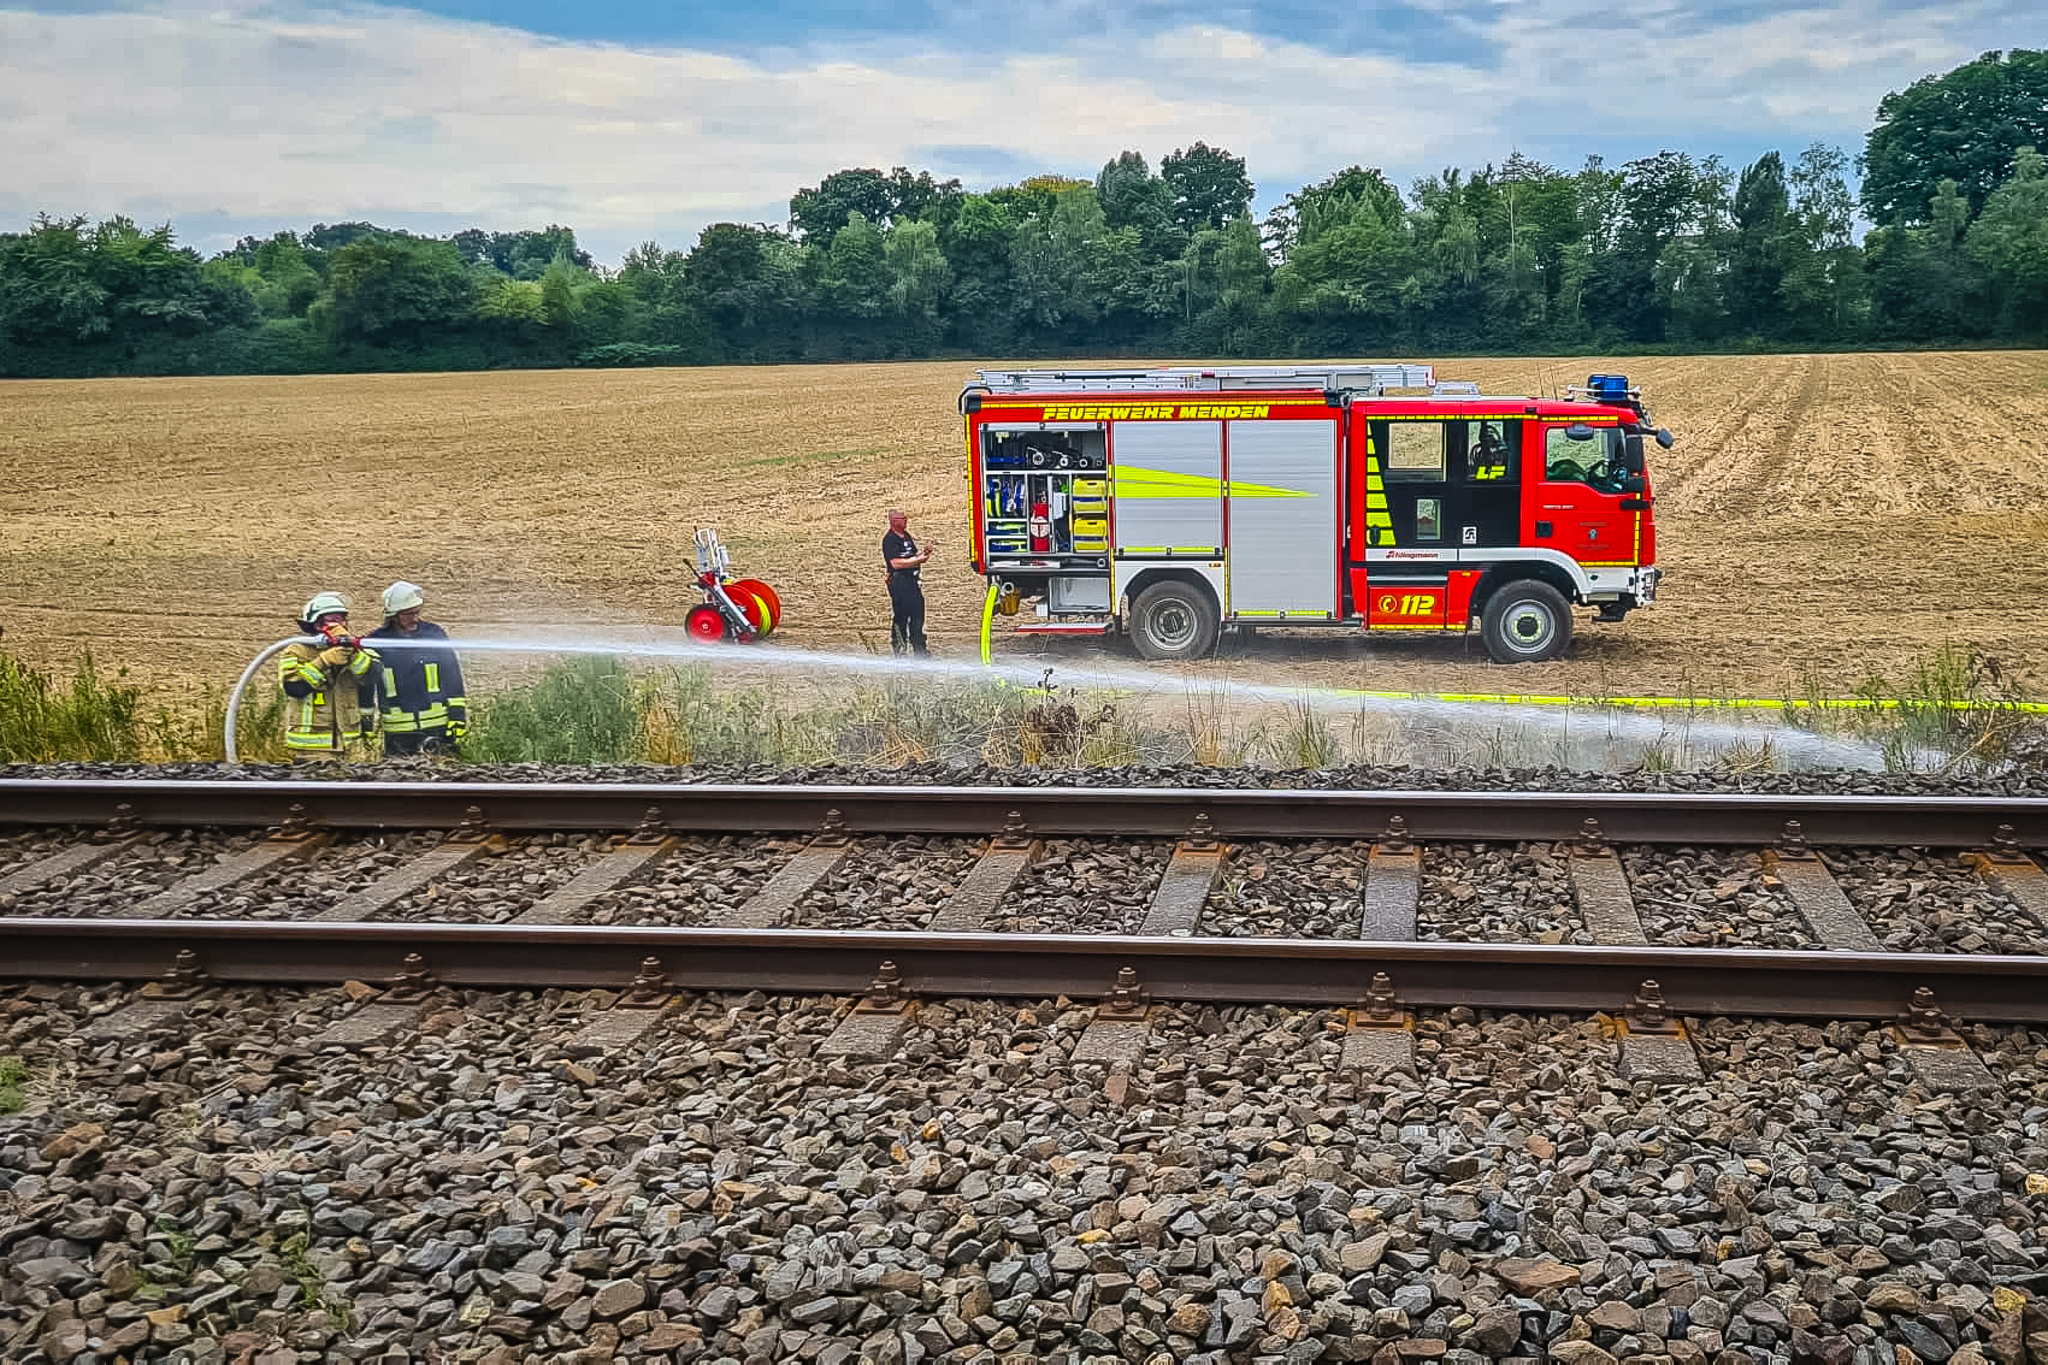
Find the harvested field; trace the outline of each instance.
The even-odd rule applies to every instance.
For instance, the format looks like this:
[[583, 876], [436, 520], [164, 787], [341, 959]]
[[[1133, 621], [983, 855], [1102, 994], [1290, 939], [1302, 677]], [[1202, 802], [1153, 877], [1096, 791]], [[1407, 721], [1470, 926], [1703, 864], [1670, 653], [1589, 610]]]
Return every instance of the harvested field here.
[[[0, 617], [5, 647], [34, 663], [65, 668], [86, 648], [161, 693], [227, 683], [315, 589], [338, 585], [355, 596], [359, 626], [374, 624], [376, 591], [398, 576], [427, 585], [430, 616], [472, 635], [572, 629], [611, 636], [679, 626], [689, 600], [692, 530], [719, 527], [740, 570], [777, 585], [787, 614], [779, 639], [813, 647], [886, 650], [888, 613], [877, 549], [886, 504], [908, 507], [914, 531], [943, 542], [926, 577], [934, 648], [958, 656], [972, 652], [980, 592], [964, 563], [966, 517], [955, 396], [969, 363], [862, 366], [36, 382], [0, 385]], [[1474, 640], [1361, 641], [1321, 632], [1266, 635], [1199, 670], [1217, 676], [1422, 690], [1789, 695], [1851, 691], [1873, 674], [1898, 682], [1946, 639], [1981, 649], [2037, 696], [2048, 683], [2048, 354], [2009, 352], [1438, 362], [1441, 376], [1478, 379], [1489, 392], [1543, 392], [1594, 370], [1626, 370], [1680, 443], [1653, 461], [1665, 586], [1659, 605], [1619, 626], [1585, 628], [1567, 661], [1513, 671], [1488, 664]], [[1052, 656], [1090, 657], [1071, 641]]]

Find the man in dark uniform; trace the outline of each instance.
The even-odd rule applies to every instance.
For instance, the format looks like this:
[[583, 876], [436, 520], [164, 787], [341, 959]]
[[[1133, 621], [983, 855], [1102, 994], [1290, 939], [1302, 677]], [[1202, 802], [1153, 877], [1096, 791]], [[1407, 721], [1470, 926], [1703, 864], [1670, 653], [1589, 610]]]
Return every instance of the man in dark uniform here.
[[[467, 701], [459, 658], [450, 648], [391, 648], [382, 652], [379, 697], [385, 756], [418, 755], [453, 755], [467, 731]], [[423, 589], [408, 581], [395, 582], [382, 594], [386, 621], [369, 638], [379, 640], [446, 641], [448, 635], [440, 626], [422, 619]]]
[[891, 651], [899, 656], [909, 651], [919, 657], [930, 657], [924, 629], [925, 606], [920, 581], [920, 570], [935, 548], [935, 542], [928, 542], [922, 549], [908, 532], [906, 512], [892, 508], [888, 513], [889, 530], [882, 539], [882, 554], [885, 561], [892, 612]]

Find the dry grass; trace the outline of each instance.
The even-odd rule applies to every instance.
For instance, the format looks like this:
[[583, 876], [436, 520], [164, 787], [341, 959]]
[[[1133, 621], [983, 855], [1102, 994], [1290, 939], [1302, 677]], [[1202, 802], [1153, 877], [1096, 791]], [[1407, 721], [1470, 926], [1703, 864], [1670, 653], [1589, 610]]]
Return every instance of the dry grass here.
[[[689, 601], [690, 536], [700, 523], [720, 528], [740, 569], [778, 586], [792, 644], [860, 650], [886, 638], [887, 609], [878, 560], [881, 509], [901, 502], [918, 530], [945, 543], [926, 578], [935, 647], [970, 652], [980, 585], [964, 568], [966, 508], [955, 397], [968, 363], [887, 366], [43, 382], [0, 386], [0, 492], [10, 530], [0, 548], [0, 623], [8, 650], [59, 672], [89, 649], [165, 702], [226, 686], [314, 588], [343, 587], [367, 608], [394, 577], [427, 584], [430, 615], [472, 634], [639, 636], [647, 626], [678, 627]], [[1439, 371], [1499, 391], [1547, 391], [1593, 370], [1626, 369], [1681, 441], [1655, 464], [1665, 601], [1621, 626], [1584, 630], [1570, 660], [1536, 669], [1500, 670], [1461, 640], [1372, 641], [1277, 633], [1196, 676], [1421, 690], [1782, 695], [1820, 687], [1850, 693], [1868, 676], [1900, 677], [1945, 638], [1991, 654], [2028, 694], [2048, 691], [2048, 355], [2011, 353], [1439, 362]], [[1220, 733], [1200, 742], [1220, 752], [1236, 747]]]

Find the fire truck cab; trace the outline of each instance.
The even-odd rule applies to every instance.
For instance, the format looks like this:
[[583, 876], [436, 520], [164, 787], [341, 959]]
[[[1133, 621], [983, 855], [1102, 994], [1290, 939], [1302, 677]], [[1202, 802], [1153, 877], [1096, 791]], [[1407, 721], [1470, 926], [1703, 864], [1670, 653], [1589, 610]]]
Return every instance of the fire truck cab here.
[[1655, 600], [1658, 575], [1645, 437], [1668, 449], [1670, 433], [1651, 427], [1640, 393], [1621, 375], [1597, 374], [1554, 399], [1481, 395], [1475, 384], [1439, 383], [1428, 364], [1327, 364], [1286, 367], [980, 371], [960, 396], [974, 509], [972, 569], [988, 581], [983, 640], [995, 615], [1020, 616], [1020, 633], [1101, 635], [1124, 628], [1144, 658], [1176, 661], [1209, 655], [1225, 627], [1325, 625], [1370, 631], [1481, 632], [1491, 658], [1504, 664], [1555, 659], [1570, 643], [1575, 605], [1610, 623]]

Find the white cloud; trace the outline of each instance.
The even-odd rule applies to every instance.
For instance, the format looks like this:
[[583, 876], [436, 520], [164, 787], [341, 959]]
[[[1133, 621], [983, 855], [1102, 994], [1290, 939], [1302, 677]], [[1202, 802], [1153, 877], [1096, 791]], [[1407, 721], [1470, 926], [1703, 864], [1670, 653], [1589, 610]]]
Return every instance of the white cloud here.
[[1153, 157], [1201, 138], [1247, 157], [1264, 202], [1354, 162], [1384, 166], [1398, 183], [1449, 164], [1479, 165], [1519, 146], [1571, 163], [1592, 150], [1617, 161], [1656, 150], [1795, 149], [1818, 138], [1856, 149], [1880, 95], [1997, 44], [2048, 39], [2048, 19], [1999, 22], [1999, 0], [1894, 11], [1865, 0], [1757, 14], [1715, 28], [1693, 10], [1561, 0], [1454, 13], [1446, 3], [1442, 61], [1332, 54], [1307, 44], [1185, 22], [1129, 38], [1004, 57], [841, 43], [829, 57], [783, 48], [773, 64], [713, 52], [560, 41], [398, 9], [172, 5], [113, 13], [0, 12], [0, 135], [9, 153], [0, 211], [113, 212], [233, 224], [367, 217], [392, 224], [518, 226], [570, 222], [606, 257], [649, 234], [680, 247], [710, 220], [781, 220], [791, 191], [845, 165], [925, 164], [924, 148], [1008, 149], [1024, 164], [1085, 175], [1126, 146]]

